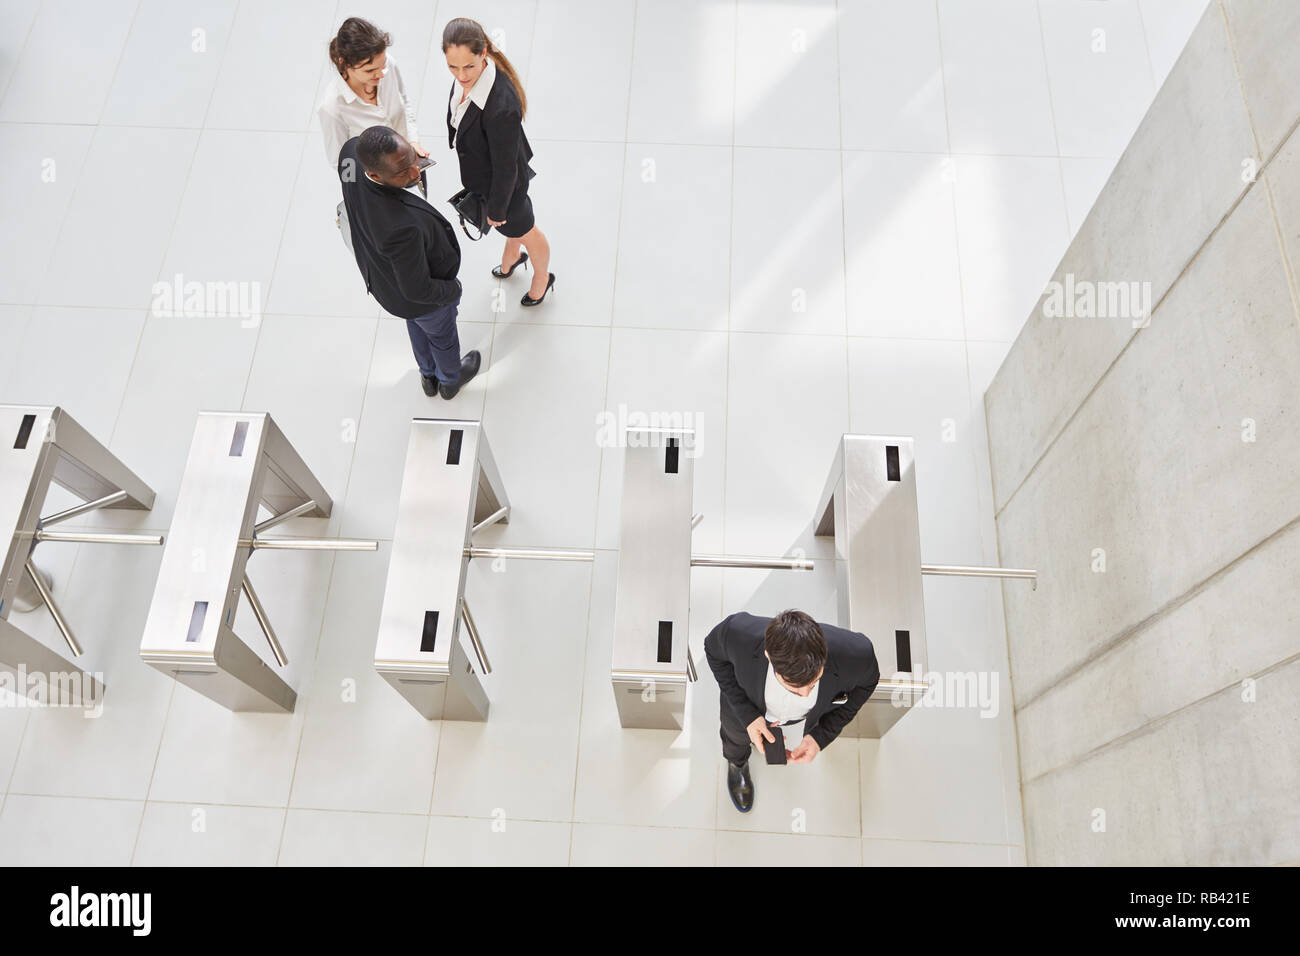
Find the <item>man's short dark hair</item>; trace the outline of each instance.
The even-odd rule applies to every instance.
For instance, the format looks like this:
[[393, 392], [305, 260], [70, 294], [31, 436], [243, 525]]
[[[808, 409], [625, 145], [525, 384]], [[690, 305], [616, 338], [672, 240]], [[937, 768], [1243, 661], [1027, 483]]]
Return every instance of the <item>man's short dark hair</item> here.
[[784, 681], [794, 687], [805, 687], [817, 679], [825, 664], [828, 652], [824, 635], [819, 625], [807, 613], [793, 609], [783, 611], [772, 619], [765, 629], [765, 649], [774, 670]]
[[372, 126], [363, 131], [359, 137], [357, 145], [357, 156], [364, 169], [372, 173], [388, 173], [390, 164], [390, 157], [399, 150], [400, 146], [397, 131], [385, 126]]

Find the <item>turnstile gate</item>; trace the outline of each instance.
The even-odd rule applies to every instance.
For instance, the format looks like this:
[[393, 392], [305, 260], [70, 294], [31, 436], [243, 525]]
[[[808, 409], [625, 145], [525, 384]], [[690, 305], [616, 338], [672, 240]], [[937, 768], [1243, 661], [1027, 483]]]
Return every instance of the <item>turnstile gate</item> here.
[[[48, 703], [72, 706], [96, 703], [104, 690], [100, 681], [7, 620], [17, 603], [29, 608], [44, 603], [74, 658], [82, 654], [81, 647], [54, 600], [51, 587], [32, 559], [36, 544], [47, 541], [161, 545], [162, 537], [149, 535], [50, 531], [52, 526], [100, 508], [150, 510], [156, 494], [59, 406], [0, 405], [0, 540], [6, 548], [0, 574], [0, 667], [26, 676], [18, 693], [24, 693], [34, 681], [45, 686]], [[84, 500], [81, 504], [49, 516], [40, 517], [52, 482]]]
[[694, 433], [692, 429], [629, 428], [625, 435], [625, 455], [611, 681], [622, 727], [634, 728], [677, 729], [683, 728], [688, 684], [698, 678], [688, 646], [691, 566], [812, 570], [813, 561], [778, 557], [757, 559], [691, 554], [691, 532], [703, 516], [692, 514]]
[[[480, 548], [473, 545], [473, 534], [492, 524], [509, 522], [510, 504], [480, 421], [434, 419], [412, 420], [374, 661], [375, 669], [427, 719], [486, 721], [490, 702], [481, 677], [492, 672], [481, 637], [464, 596], [467, 571], [470, 558], [508, 558], [593, 561], [595, 552], [536, 549]], [[470, 641], [478, 668], [477, 672], [460, 642], [461, 622]]]
[[863, 633], [872, 641], [881, 675], [878, 687], [843, 733], [848, 736], [878, 738], [891, 728], [927, 692], [927, 661], [922, 574], [954, 575], [1035, 579], [1036, 571], [1028, 570], [922, 564], [913, 441], [910, 437], [844, 435], [839, 443], [828, 481], [818, 503], [815, 520], [815, 534], [834, 537], [838, 571], [839, 626]]
[[[280, 668], [288, 660], [245, 571], [254, 550], [377, 550], [377, 542], [335, 539], [263, 537], [270, 528], [297, 516], [328, 517], [333, 501], [268, 414], [248, 412], [200, 412], [197, 422], [141, 644], [142, 660], [233, 711], [293, 711], [296, 691], [232, 630], [241, 594], [245, 595]], [[257, 523], [259, 505], [266, 507], [272, 517]]]
[[468, 559], [465, 553], [474, 523], [504, 510], [499, 520], [507, 520], [509, 504], [480, 424], [476, 423], [418, 419], [412, 422], [374, 659], [375, 669], [427, 719], [485, 720], [489, 707], [488, 696], [459, 643], [459, 623], [463, 620], [475, 646], [480, 672], [488, 674], [490, 665], [463, 598]]

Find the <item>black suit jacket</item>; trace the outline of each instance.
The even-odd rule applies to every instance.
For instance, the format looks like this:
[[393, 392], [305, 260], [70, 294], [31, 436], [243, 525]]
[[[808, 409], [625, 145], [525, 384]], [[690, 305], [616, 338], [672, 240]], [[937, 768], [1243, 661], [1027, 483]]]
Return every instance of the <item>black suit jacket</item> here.
[[[828, 648], [828, 655], [818, 689], [816, 701], [805, 719], [805, 730], [823, 750], [836, 738], [872, 694], [881, 676], [871, 642], [864, 634], [820, 623]], [[765, 688], [769, 663], [764, 654], [764, 633], [771, 619], [742, 612], [727, 617], [707, 635], [704, 645], [707, 660], [719, 686], [724, 705], [730, 706], [744, 726], [765, 715]]]
[[499, 68], [484, 107], [480, 109], [475, 103], [470, 102], [457, 130], [451, 126], [452, 111], [451, 100], [460, 87], [454, 81], [448, 103], [447, 122], [449, 145], [455, 148], [459, 159], [462, 186], [487, 198], [488, 218], [504, 222], [513, 192], [525, 185], [534, 174], [528, 164], [533, 154], [522, 128], [522, 108], [513, 84]]
[[356, 155], [357, 136], [347, 141], [340, 152], [338, 167], [356, 260], [369, 291], [389, 313], [402, 318], [415, 318], [460, 300], [461, 287], [456, 277], [460, 264], [460, 248], [451, 224], [427, 202], [409, 191], [376, 183], [367, 177]]

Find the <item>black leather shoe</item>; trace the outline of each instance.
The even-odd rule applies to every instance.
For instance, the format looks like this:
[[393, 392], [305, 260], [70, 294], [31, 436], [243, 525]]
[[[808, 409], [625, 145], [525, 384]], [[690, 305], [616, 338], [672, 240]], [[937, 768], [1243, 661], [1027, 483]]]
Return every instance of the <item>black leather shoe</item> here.
[[534, 299], [526, 292], [521, 299], [521, 305], [525, 307], [534, 307], [541, 304], [549, 292], [554, 288], [556, 278], [554, 273], [548, 273], [548, 283], [541, 297]]
[[422, 388], [426, 396], [433, 397], [439, 393], [439, 380], [434, 376], [426, 376], [422, 374], [420, 376]]
[[476, 350], [472, 350], [464, 356], [462, 360], [459, 380], [454, 383], [443, 382], [439, 384], [439, 393], [444, 400], [452, 400], [460, 389], [466, 384], [478, 373], [481, 363], [480, 353]]
[[508, 271], [502, 271], [501, 266], [494, 266], [491, 271], [493, 276], [497, 278], [509, 278], [518, 267], [527, 262], [528, 256], [526, 251], [521, 251], [520, 255], [516, 262], [512, 265]]
[[728, 790], [732, 801], [737, 810], [743, 813], [747, 813], [752, 809], [755, 793], [754, 783], [747, 762], [738, 766], [728, 761]]

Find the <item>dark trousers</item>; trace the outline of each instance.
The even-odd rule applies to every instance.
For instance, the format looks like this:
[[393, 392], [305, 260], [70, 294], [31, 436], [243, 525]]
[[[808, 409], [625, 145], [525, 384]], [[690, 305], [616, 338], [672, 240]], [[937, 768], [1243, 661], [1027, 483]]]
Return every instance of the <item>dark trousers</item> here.
[[426, 315], [406, 320], [407, 328], [417, 365], [421, 374], [428, 377], [436, 377], [440, 382], [453, 384], [459, 381], [461, 357], [456, 319], [458, 302], [437, 309]]
[[752, 742], [747, 734], [746, 727], [723, 696], [720, 700], [720, 733], [724, 755], [729, 762], [739, 765], [744, 763], [748, 760], [752, 747]]

